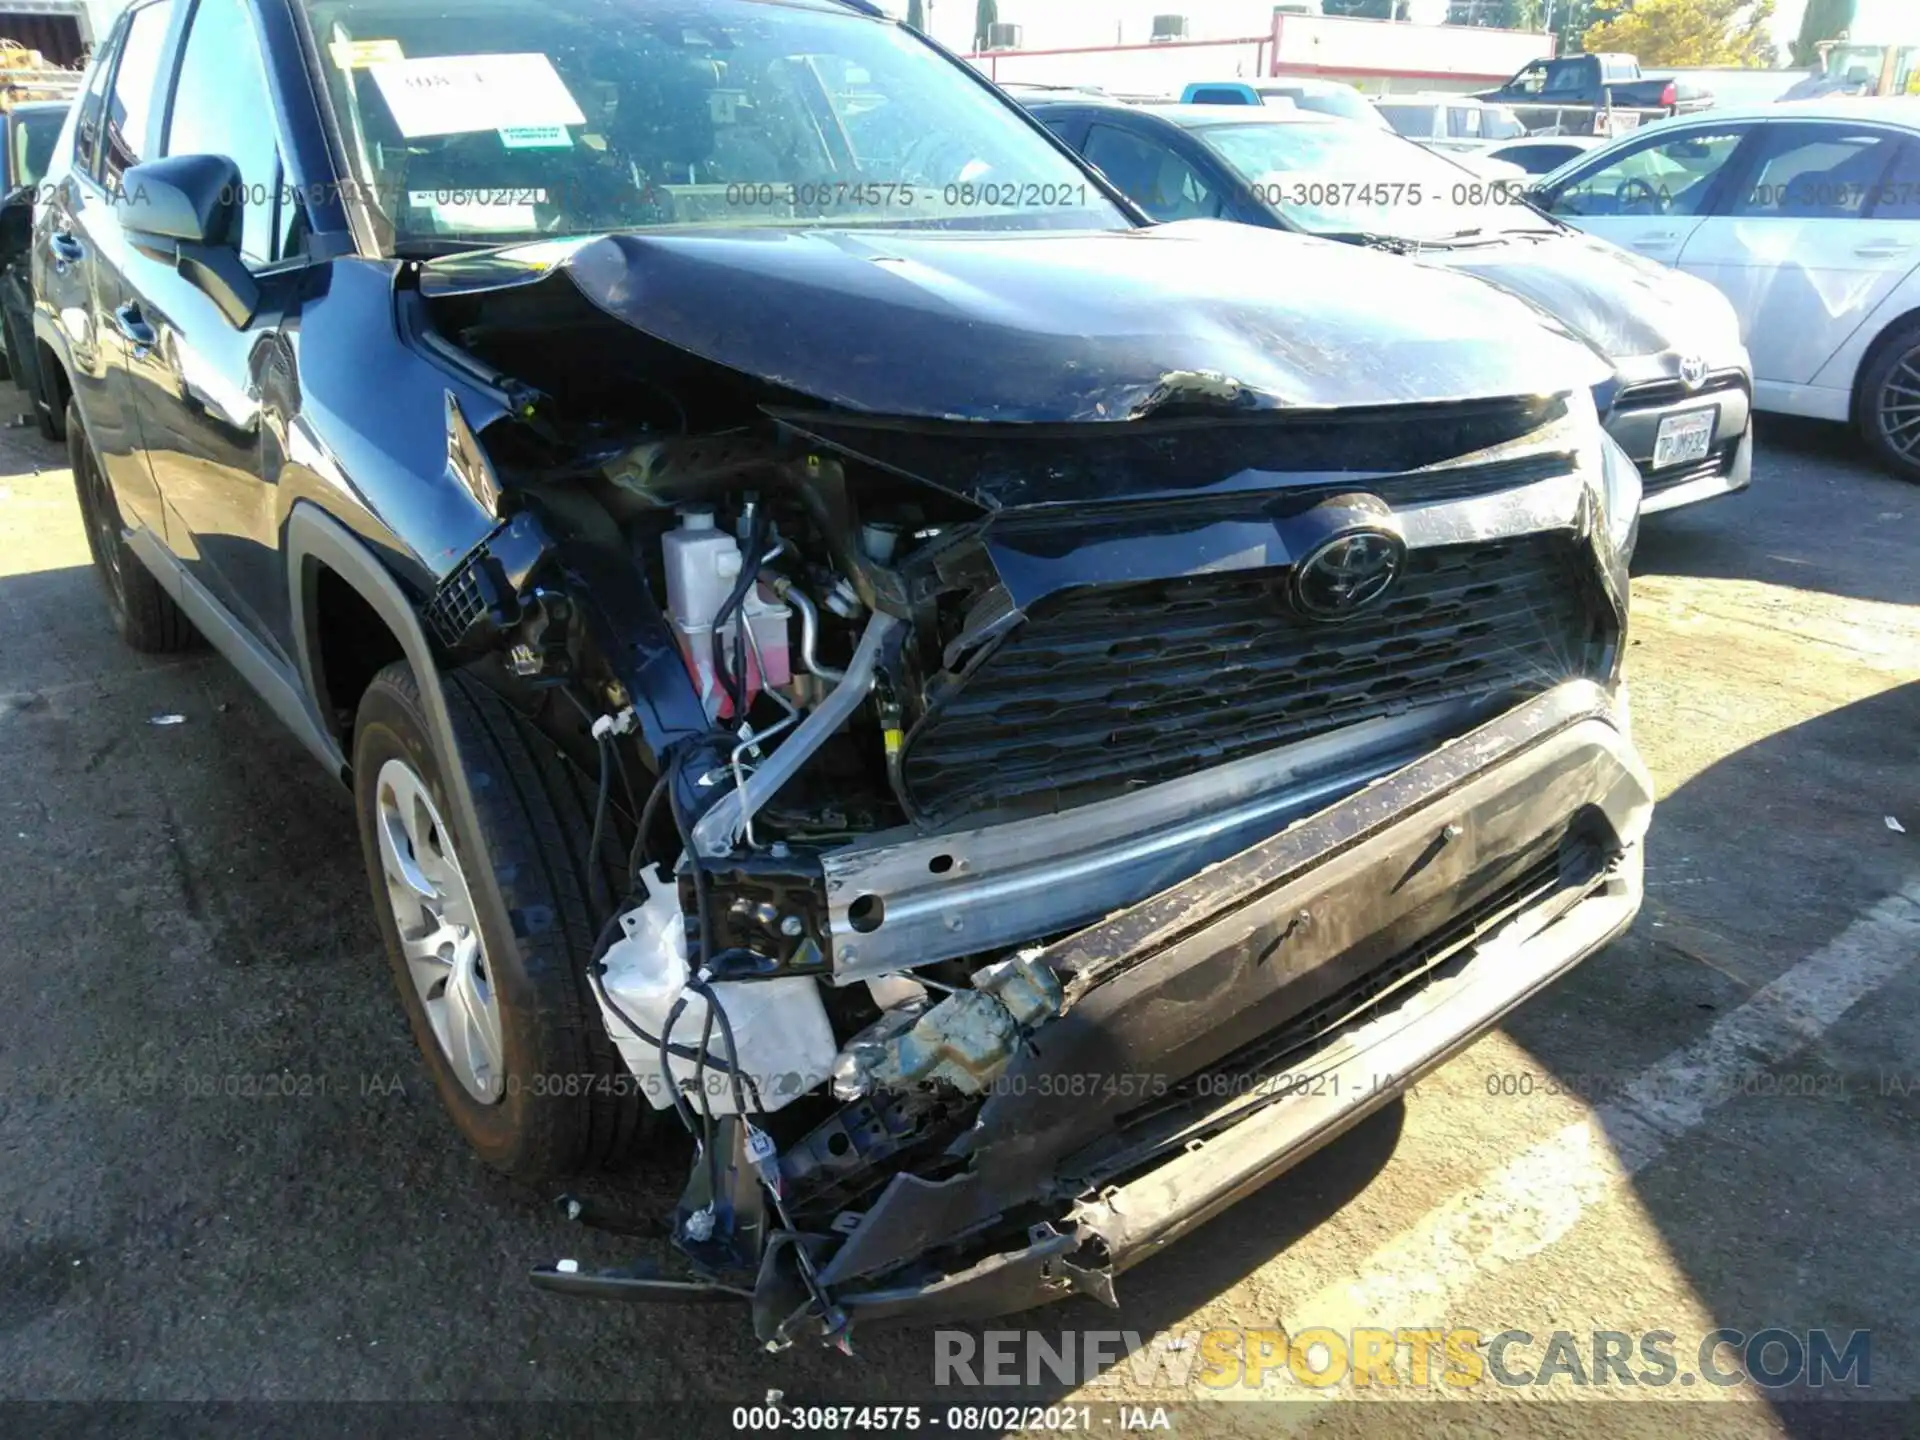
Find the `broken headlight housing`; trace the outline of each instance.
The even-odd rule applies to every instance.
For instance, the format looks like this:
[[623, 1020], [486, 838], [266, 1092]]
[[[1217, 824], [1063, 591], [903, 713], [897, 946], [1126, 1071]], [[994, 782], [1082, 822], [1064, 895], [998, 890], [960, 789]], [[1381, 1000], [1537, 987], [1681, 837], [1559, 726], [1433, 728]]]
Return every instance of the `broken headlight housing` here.
[[1612, 437], [1603, 432], [1600, 438], [1600, 464], [1606, 528], [1612, 548], [1620, 557], [1623, 564], [1630, 563], [1637, 545], [1644, 492], [1643, 479], [1635, 463]]

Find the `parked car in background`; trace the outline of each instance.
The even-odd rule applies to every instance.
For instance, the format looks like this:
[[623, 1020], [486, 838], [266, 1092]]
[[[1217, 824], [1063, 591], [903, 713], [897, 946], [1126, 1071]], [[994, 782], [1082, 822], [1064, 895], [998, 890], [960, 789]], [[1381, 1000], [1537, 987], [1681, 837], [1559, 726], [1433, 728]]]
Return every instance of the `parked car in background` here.
[[1055, 100], [1032, 103], [1032, 111], [1156, 219], [1216, 217], [1393, 250], [1435, 267], [1467, 272], [1521, 296], [1581, 337], [1606, 359], [1610, 374], [1598, 397], [1609, 430], [1642, 470], [1649, 514], [1745, 489], [1752, 473], [1751, 370], [1730, 305], [1714, 289], [1577, 233], [1532, 209], [1521, 187], [1480, 180], [1451, 162], [1401, 138], [1297, 112], [1170, 106], [1128, 107], [1092, 101]]
[[1594, 411], [1595, 354], [1510, 294], [1376, 252], [1224, 223], [1146, 226], [1128, 202], [975, 72], [863, 0], [487, 0], [135, 0], [103, 43], [36, 224], [36, 318], [108, 614], [136, 649], [214, 643], [353, 798], [377, 927], [426, 1075], [478, 1156], [536, 1182], [628, 1161], [670, 1110], [695, 1138], [686, 1187], [658, 1215], [680, 1269], [544, 1267], [542, 1287], [596, 1298], [738, 1302], [765, 1347], [846, 1338], [868, 1320], [989, 1315], [1094, 1294], [1377, 1110], [1623, 931], [1639, 909], [1652, 794], [1620, 693], [1641, 479]]
[[1620, 54], [1586, 54], [1533, 61], [1498, 89], [1479, 93], [1482, 100], [1509, 107], [1528, 131], [1607, 136], [1638, 125], [1643, 119], [1709, 109], [1715, 101], [1709, 92], [1669, 77], [1643, 76], [1635, 56]]
[[1372, 102], [1393, 131], [1422, 145], [1484, 149], [1496, 142], [1521, 138], [1527, 133], [1509, 111], [1473, 97], [1440, 93], [1410, 93], [1377, 97]]
[[1877, 457], [1895, 473], [1920, 481], [1920, 98], [1843, 99], [1727, 109], [1660, 123], [1610, 145], [1548, 177], [1537, 195], [1542, 208], [1569, 224], [1718, 287], [1731, 300], [1741, 320], [1756, 375], [1756, 403], [1762, 409], [1854, 424]]
[[0, 378], [9, 378], [31, 397], [37, 392], [32, 314], [33, 306], [29, 256], [34, 206], [60, 131], [70, 111], [70, 101], [21, 103], [0, 116], [0, 166], [4, 171], [0, 192]]
[[1596, 137], [1564, 136], [1539, 136], [1501, 143], [1487, 152], [1490, 158], [1513, 165], [1527, 175], [1544, 176], [1588, 153], [1606, 142]]
[[1204, 82], [1187, 85], [1180, 103], [1208, 105], [1255, 105], [1286, 101], [1298, 109], [1325, 114], [1378, 128], [1391, 128], [1387, 119], [1359, 89], [1342, 82], [1291, 76], [1254, 82]]
[[1523, 136], [1526, 130], [1506, 109], [1471, 98], [1446, 94], [1410, 94], [1378, 98], [1373, 102], [1392, 130], [1424, 147], [1442, 153], [1487, 179], [1517, 179], [1526, 173], [1521, 167], [1491, 156], [1496, 144]]

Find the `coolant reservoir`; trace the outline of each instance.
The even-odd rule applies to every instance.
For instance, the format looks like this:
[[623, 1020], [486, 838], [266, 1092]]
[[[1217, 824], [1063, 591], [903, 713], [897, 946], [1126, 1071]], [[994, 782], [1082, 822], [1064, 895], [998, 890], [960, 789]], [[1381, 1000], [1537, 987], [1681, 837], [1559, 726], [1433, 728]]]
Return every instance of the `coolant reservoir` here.
[[[726, 718], [733, 708], [715, 672], [713, 661], [714, 622], [741, 575], [744, 559], [736, 539], [719, 529], [711, 510], [692, 509], [681, 512], [681, 526], [662, 537], [670, 616], [692, 676], [710, 715]], [[754, 640], [747, 650], [747, 693], [749, 700], [764, 687], [783, 687], [791, 681], [790, 636], [791, 610], [768, 596], [756, 584], [740, 606]], [[726, 644], [732, 644], [740, 623], [738, 616], [725, 627]]]
[[[607, 952], [599, 1000], [608, 1032], [655, 1109], [668, 1109], [674, 1101], [661, 1072], [658, 1043], [676, 1002], [685, 994], [688, 1003], [672, 1029], [675, 1046], [697, 1052], [708, 1015], [705, 999], [685, 990], [689, 974], [684, 920], [675, 889], [645, 881], [647, 901], [621, 918], [625, 935]], [[757, 982], [717, 983], [711, 987], [732, 1028], [743, 1071], [752, 1078], [764, 1111], [774, 1112], [826, 1081], [838, 1052], [816, 982], [804, 976]], [[713, 1115], [732, 1114], [737, 1109], [731, 1080], [711, 1063], [699, 1083]], [[676, 1082], [694, 1082], [698, 1062], [676, 1055], [670, 1060]], [[711, 1062], [728, 1063], [724, 1033], [716, 1019], [709, 1047]], [[696, 1113], [702, 1109], [698, 1097], [689, 1096]]]

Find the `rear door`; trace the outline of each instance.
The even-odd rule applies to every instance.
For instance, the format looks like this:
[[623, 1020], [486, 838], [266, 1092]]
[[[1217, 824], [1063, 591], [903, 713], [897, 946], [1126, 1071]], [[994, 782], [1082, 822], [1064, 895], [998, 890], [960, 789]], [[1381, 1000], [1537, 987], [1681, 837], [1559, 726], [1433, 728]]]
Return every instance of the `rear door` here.
[[1548, 211], [1571, 225], [1664, 264], [1677, 265], [1689, 239], [1715, 207], [1719, 194], [1730, 181], [1732, 165], [1751, 128], [1743, 123], [1659, 131], [1610, 147], [1575, 171], [1542, 197]]
[[164, 520], [140, 441], [127, 367], [136, 350], [124, 317], [123, 274], [131, 249], [120, 220], [127, 206], [138, 200], [123, 193], [119, 177], [150, 150], [158, 77], [166, 54], [176, 0], [150, 0], [130, 8], [111, 40], [114, 50], [89, 84], [78, 125], [74, 164], [49, 192], [40, 263], [40, 293], [64, 339], [74, 396], [89, 440], [115, 492], [127, 522], [165, 536]]
[[1718, 213], [1705, 219], [1687, 243], [1680, 268], [1708, 279], [1730, 297], [1741, 317], [1759, 381], [1793, 385], [1810, 384], [1836, 351], [1920, 264], [1920, 169], [1914, 164], [1913, 141], [1898, 131], [1854, 123], [1809, 121], [1763, 125], [1742, 164], [1739, 182], [1721, 195]]
[[230, 239], [261, 288], [262, 304], [246, 324], [233, 324], [209, 296], [160, 259], [138, 252], [129, 263], [129, 317], [146, 339], [136, 372], [141, 427], [168, 515], [170, 540], [189, 571], [259, 637], [286, 656], [292, 649], [285, 582], [278, 551], [279, 514], [264, 447], [271, 444], [264, 393], [273, 376], [288, 385], [293, 367], [280, 332], [286, 303], [305, 261], [303, 216], [284, 179], [276, 115], [259, 40], [244, 0], [196, 0], [187, 19], [158, 148], [159, 156], [218, 155], [234, 161], [240, 176]]

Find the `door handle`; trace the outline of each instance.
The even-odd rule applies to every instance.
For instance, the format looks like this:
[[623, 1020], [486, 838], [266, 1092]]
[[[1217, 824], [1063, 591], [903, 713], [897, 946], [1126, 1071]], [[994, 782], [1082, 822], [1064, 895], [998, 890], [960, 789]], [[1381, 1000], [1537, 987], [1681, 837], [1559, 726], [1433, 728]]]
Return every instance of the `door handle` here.
[[56, 259], [63, 262], [72, 263], [82, 260], [85, 254], [84, 246], [71, 232], [60, 230], [50, 234], [50, 246]]
[[130, 302], [118, 308], [114, 313], [115, 328], [139, 351], [150, 351], [157, 342], [157, 336], [152, 327], [146, 322], [138, 304]]
[[1668, 247], [1676, 243], [1679, 238], [1678, 232], [1664, 232], [1641, 236], [1631, 242], [1632, 248], [1645, 250]]
[[1906, 254], [1912, 249], [1909, 245], [1893, 241], [1867, 242], [1855, 248], [1853, 253], [1858, 257], [1867, 259], [1896, 258]]

